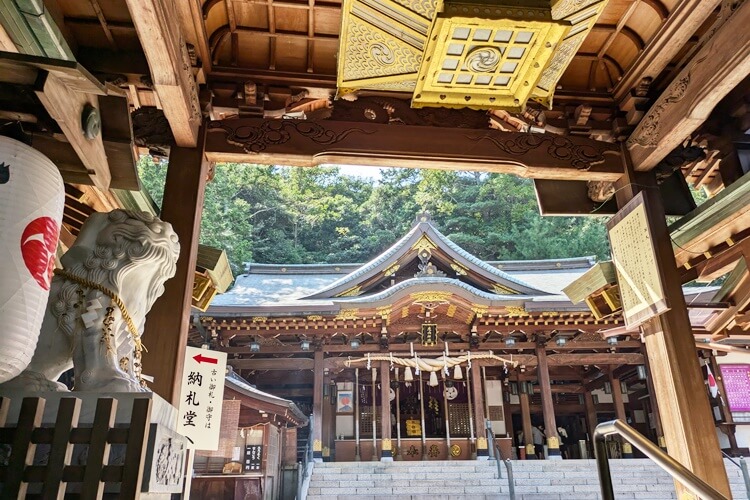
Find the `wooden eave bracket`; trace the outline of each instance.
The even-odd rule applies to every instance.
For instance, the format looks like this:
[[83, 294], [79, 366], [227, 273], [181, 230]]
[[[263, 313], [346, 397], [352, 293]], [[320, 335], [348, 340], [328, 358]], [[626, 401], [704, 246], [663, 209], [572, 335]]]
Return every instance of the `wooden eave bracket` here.
[[81, 182], [88, 177], [93, 184], [101, 189], [109, 189], [112, 176], [101, 132], [91, 139], [86, 138], [83, 131], [82, 114], [84, 106], [88, 105], [100, 111], [99, 96], [107, 96], [106, 88], [77, 62], [9, 52], [0, 52], [0, 80], [18, 84], [33, 86], [35, 93], [50, 116], [57, 122], [80, 162], [75, 161], [71, 154], [64, 154], [69, 160], [70, 165], [60, 170], [64, 173], [69, 169]]
[[701, 125], [705, 122], [716, 105], [750, 73], [750, 38], [737, 35], [743, 33], [750, 19], [750, 4], [744, 3], [739, 5], [724, 24], [712, 35], [654, 103], [626, 142], [636, 170], [647, 171], [652, 169]]

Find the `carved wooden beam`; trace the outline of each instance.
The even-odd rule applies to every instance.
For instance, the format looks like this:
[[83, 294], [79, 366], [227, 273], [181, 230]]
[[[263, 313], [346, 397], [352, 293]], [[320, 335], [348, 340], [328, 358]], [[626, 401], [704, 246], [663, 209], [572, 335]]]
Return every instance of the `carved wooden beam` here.
[[197, 143], [198, 129], [201, 122], [201, 115], [196, 82], [192, 74], [192, 68], [184, 37], [181, 32], [178, 14], [173, 1], [165, 0], [127, 0], [127, 4], [150, 68], [153, 84], [178, 145], [182, 147], [195, 147]]
[[653, 169], [661, 160], [695, 131], [709, 116], [714, 107], [737, 85], [750, 73], [750, 37], [737, 35], [745, 32], [750, 19], [750, 4], [742, 3], [721, 28], [714, 32], [701, 49], [677, 76], [643, 118], [627, 142], [635, 168], [640, 171]]
[[210, 122], [206, 144], [206, 155], [211, 162], [281, 163], [294, 166], [313, 166], [329, 163], [390, 167], [394, 166], [510, 173], [523, 177], [552, 179], [616, 181], [623, 174], [620, 153], [616, 145], [580, 137], [568, 137], [546, 134], [514, 133], [486, 130], [333, 121], [267, 120], [250, 118]]

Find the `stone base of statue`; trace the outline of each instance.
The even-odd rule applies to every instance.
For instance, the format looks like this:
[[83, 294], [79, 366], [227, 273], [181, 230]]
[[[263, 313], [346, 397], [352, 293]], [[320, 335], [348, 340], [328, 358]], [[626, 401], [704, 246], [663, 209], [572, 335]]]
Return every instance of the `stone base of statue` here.
[[[12, 427], [17, 426], [24, 398], [40, 398], [45, 401], [40, 427], [55, 427], [61, 400], [65, 398], [77, 398], [81, 403], [76, 428], [93, 427], [97, 405], [100, 399], [112, 398], [115, 402], [114, 423], [110, 429], [129, 428], [135, 400], [150, 400], [150, 417], [140, 467], [142, 471], [141, 498], [170, 498], [171, 494], [183, 492], [187, 459], [185, 438], [175, 431], [177, 422], [177, 409], [158, 395], [151, 392], [136, 393], [50, 392], [30, 392], [0, 389], [0, 395], [3, 399], [2, 413], [7, 411], [5, 426]], [[106, 465], [122, 465], [125, 459], [127, 445], [112, 444]], [[87, 465], [88, 445], [75, 445], [68, 465]], [[34, 460], [34, 464], [46, 464], [50, 453], [50, 445], [37, 445]], [[107, 483], [104, 493], [119, 494], [119, 484], [111, 485]], [[41, 484], [29, 483], [28, 495], [41, 492]], [[68, 483], [67, 493], [79, 493], [80, 483]]]

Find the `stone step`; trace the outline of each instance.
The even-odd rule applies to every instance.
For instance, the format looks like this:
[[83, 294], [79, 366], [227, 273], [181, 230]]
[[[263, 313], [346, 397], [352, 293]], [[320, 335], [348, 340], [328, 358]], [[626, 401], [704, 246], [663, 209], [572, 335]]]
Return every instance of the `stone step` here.
[[[497, 478], [497, 463], [493, 461], [477, 462], [439, 461], [382, 463], [376, 462], [336, 463], [315, 464], [307, 496], [310, 500], [339, 499], [370, 500], [392, 498], [415, 500], [470, 500], [474, 499], [491, 500], [509, 498], [506, 470], [502, 468], [503, 478]], [[595, 460], [566, 460], [562, 461], [513, 461], [516, 500], [555, 499], [561, 500], [596, 499], [601, 497]], [[614, 491], [617, 499], [664, 500], [676, 498], [673, 479], [652, 462], [644, 459], [610, 460]], [[734, 498], [746, 498], [745, 485], [740, 469], [727, 461], [727, 470]]]

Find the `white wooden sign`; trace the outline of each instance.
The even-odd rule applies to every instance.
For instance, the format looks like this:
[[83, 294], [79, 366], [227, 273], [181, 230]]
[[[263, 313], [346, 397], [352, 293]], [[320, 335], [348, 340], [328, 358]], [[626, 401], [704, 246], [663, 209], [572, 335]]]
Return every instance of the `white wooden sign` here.
[[186, 347], [186, 356], [181, 381], [181, 393], [179, 409], [177, 431], [187, 438], [187, 448], [212, 451], [218, 450], [221, 422], [221, 418], [227, 359], [227, 353], [192, 347]]

